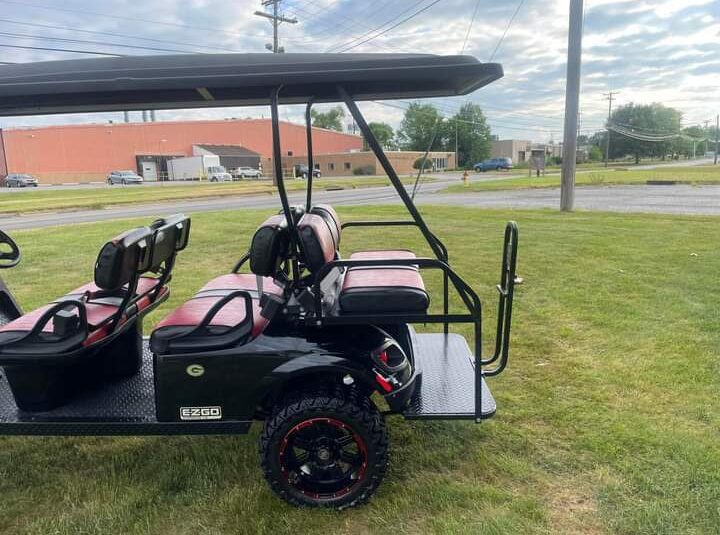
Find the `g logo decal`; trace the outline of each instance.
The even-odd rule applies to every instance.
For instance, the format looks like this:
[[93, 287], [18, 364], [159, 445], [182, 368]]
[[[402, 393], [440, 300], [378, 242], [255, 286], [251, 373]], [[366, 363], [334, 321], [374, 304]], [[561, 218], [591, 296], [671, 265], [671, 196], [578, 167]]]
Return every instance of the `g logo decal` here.
[[192, 377], [198, 377], [202, 376], [205, 372], [205, 370], [203, 366], [199, 364], [191, 364], [187, 366], [186, 371], [187, 374]]

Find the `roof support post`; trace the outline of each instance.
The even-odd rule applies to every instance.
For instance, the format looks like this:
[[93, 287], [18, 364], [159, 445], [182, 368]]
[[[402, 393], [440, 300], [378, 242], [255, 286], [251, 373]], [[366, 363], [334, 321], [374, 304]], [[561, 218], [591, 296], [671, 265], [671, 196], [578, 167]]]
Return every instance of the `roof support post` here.
[[[298, 249], [297, 228], [291, 211], [287, 194], [285, 187], [282, 166], [282, 153], [280, 143], [279, 114], [278, 109], [279, 93], [283, 86], [279, 86], [271, 92], [271, 100], [270, 98], [273, 147], [273, 162], [275, 177], [279, 195], [289, 230], [291, 251], [293, 256], [297, 257]], [[292, 262], [293, 274], [293, 280], [299, 279], [299, 271], [297, 258], [293, 258]]]
[[340, 96], [343, 100], [359, 127], [369, 146], [382, 166], [395, 189], [435, 255], [437, 259], [443, 260], [443, 252], [437, 244], [431, 232], [404, 187], [398, 176], [353, 99], [340, 84], [337, 88]]
[[308, 155], [307, 156], [308, 163], [307, 164], [308, 168], [307, 189], [306, 211], [309, 212], [312, 206], [312, 189], [314, 165], [313, 157], [312, 134], [311, 109], [314, 99], [310, 99], [307, 103], [305, 116], [306, 122], [307, 148]]

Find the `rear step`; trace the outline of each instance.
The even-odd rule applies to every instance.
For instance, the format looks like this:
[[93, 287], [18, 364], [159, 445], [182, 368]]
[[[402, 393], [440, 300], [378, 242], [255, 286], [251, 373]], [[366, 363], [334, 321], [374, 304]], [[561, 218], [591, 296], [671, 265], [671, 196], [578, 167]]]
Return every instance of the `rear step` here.
[[[416, 368], [422, 373], [421, 381], [410, 401], [409, 407], [403, 412], [406, 419], [475, 419], [475, 378], [474, 359], [465, 338], [457, 334], [414, 334], [413, 343]], [[481, 393], [481, 419], [491, 418], [496, 410], [496, 403], [483, 377]]]

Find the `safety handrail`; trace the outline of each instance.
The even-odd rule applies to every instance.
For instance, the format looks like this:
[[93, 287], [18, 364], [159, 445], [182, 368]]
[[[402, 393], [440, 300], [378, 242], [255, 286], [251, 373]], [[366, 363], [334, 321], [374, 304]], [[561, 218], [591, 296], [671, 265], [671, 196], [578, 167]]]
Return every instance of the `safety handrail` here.
[[500, 360], [495, 367], [483, 372], [487, 376], [495, 376], [502, 372], [506, 366], [509, 358], [510, 335], [516, 273], [518, 238], [518, 227], [514, 221], [510, 221], [506, 226], [504, 239], [502, 264], [500, 278], [500, 282], [497, 286], [499, 294], [497, 327], [495, 349], [491, 357], [480, 361], [480, 365], [488, 365]]

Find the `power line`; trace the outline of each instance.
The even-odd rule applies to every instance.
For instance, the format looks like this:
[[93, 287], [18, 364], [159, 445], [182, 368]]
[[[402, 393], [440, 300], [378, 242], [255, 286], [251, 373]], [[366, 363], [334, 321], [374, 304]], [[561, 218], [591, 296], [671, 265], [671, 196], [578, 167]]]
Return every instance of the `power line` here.
[[58, 48], [46, 47], [28, 46], [5, 44], [0, 44], [0, 47], [7, 48], [21, 49], [34, 50], [49, 51], [62, 52], [95, 55], [117, 57], [121, 57], [124, 55], [118, 54], [93, 51], [72, 49]]
[[[15, 0], [0, 0], [0, 3], [21, 6], [27, 8], [33, 8], [37, 9], [78, 14], [85, 16], [93, 16], [133, 22], [138, 23], [138, 18], [84, 10], [65, 8], [61, 8], [53, 6], [26, 3]], [[142, 22], [152, 24], [208, 32], [220, 33], [230, 35], [236, 37], [245, 37], [247, 36], [264, 37], [259, 35], [241, 34], [220, 29], [216, 27], [212, 28], [208, 27], [201, 27], [155, 20], [142, 19]]]
[[459, 54], [463, 54], [471, 31], [478, 11], [481, 1], [482, 0], [478, 0], [476, 3], [471, 20], [468, 26], [461, 50], [460, 50]]
[[524, 0], [520, 0], [516, 8], [503, 33], [497, 43], [488, 61], [492, 62], [497, 52], [505, 37], [513, 23], [518, 13], [524, 2]]
[[[82, 33], [96, 35], [125, 38], [150, 42], [178, 45], [188, 45], [186, 43], [169, 40], [159, 39], [119, 33], [78, 29], [64, 26], [25, 22], [21, 21], [0, 18], [0, 22], [18, 25], [33, 27], [56, 30], [71, 31], [75, 33]], [[208, 45], [202, 45], [196, 44], [194, 47], [232, 52], [238, 52], [240, 51], [227, 48]]]
[[145, 50], [168, 52], [195, 53], [191, 51], [179, 49], [170, 49], [155, 47], [151, 47], [139, 45], [132, 45], [117, 43], [98, 41], [66, 38], [38, 36], [30, 34], [23, 34], [4, 32], [0, 31], [0, 36], [19, 38], [28, 38], [40, 41], [56, 41], [76, 43], [101, 45], [105, 46], [127, 48]]
[[[429, 4], [391, 26], [374, 35], [367, 38], [350, 46], [342, 45], [338, 51], [341, 52], [346, 52], [364, 44], [381, 36], [401, 25], [427, 10], [441, 1], [439, 0], [434, 0]], [[415, 7], [422, 2], [416, 2]]]

